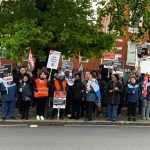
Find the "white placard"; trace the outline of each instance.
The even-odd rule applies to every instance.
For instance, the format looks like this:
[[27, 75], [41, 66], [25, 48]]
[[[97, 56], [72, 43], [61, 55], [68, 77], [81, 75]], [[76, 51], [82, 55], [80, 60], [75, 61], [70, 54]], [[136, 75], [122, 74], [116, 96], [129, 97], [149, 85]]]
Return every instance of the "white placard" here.
[[56, 69], [57, 69], [60, 57], [61, 53], [61, 52], [50, 50], [49, 59], [48, 58], [47, 68]]
[[141, 64], [141, 73], [147, 73], [147, 71], [149, 75], [150, 73], [150, 61], [142, 61]]

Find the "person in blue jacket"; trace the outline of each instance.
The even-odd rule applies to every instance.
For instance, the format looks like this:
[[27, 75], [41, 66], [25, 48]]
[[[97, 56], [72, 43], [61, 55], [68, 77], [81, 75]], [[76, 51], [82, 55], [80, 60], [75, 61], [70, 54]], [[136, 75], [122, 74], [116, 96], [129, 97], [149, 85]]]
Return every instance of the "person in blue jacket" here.
[[128, 114], [129, 118], [128, 116], [128, 121], [131, 121], [131, 111], [133, 116], [133, 121], [136, 121], [136, 109], [138, 101], [141, 95], [141, 90], [138, 84], [136, 84], [136, 78], [135, 76], [131, 76], [130, 80], [132, 81], [128, 84], [127, 85], [125, 90], [126, 96], [127, 94], [128, 107], [129, 111], [128, 109]]
[[[146, 120], [150, 120], [149, 116], [150, 108], [150, 73], [148, 76], [147, 90], [147, 94], [145, 98], [145, 96], [143, 96], [143, 93], [141, 94], [142, 104], [142, 119], [144, 120], [148, 119]], [[143, 80], [141, 84], [142, 92], [145, 92], [144, 91], [144, 84], [145, 80]]]
[[94, 80], [95, 76], [96, 75], [91, 74], [93, 75], [89, 74], [89, 81], [88, 79], [86, 94], [87, 92], [86, 99], [87, 111], [87, 115], [85, 121], [91, 121], [92, 119], [92, 115], [93, 107], [97, 101], [98, 98], [92, 86], [91, 85]]
[[1, 87], [2, 101], [2, 116], [3, 122], [7, 116], [8, 111], [9, 109], [9, 115], [10, 119], [15, 120], [16, 120], [14, 116], [15, 100], [19, 99], [18, 98], [18, 93], [16, 84], [14, 82], [10, 81], [11, 82], [3, 83]]

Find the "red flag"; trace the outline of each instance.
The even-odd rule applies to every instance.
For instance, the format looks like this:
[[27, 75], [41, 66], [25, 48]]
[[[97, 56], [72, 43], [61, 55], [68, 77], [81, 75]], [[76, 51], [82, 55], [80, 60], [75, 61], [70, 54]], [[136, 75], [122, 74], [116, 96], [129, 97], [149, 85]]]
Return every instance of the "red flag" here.
[[28, 71], [33, 71], [34, 69], [34, 62], [32, 57], [32, 53], [30, 49], [29, 55], [28, 64]]
[[146, 97], [147, 93], [147, 89], [148, 77], [148, 73], [146, 73], [144, 77], [145, 81], [144, 82], [144, 87], [143, 96]]
[[79, 51], [78, 64], [78, 72], [81, 72], [81, 74], [83, 70], [81, 57], [80, 53]]

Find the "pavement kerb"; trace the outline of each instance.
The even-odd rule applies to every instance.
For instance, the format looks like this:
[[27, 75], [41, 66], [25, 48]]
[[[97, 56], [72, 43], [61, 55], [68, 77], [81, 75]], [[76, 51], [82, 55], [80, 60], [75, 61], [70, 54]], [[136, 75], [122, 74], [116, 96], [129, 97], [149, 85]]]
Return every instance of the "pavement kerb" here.
[[6, 121], [0, 120], [0, 125], [8, 125], [23, 124], [32, 125], [30, 124], [43, 125], [59, 126], [70, 125], [82, 125], [80, 126], [84, 125], [119, 125], [136, 126], [150, 126], [150, 122], [137, 122], [129, 121], [131, 122], [125, 121], [117, 121], [113, 124], [113, 122], [111, 121], [101, 121], [95, 120], [87, 122], [86, 122], [83, 120], [76, 120], [78, 121], [74, 120], [45, 120], [41, 121], [40, 119], [40, 121], [34, 120], [4, 120]]

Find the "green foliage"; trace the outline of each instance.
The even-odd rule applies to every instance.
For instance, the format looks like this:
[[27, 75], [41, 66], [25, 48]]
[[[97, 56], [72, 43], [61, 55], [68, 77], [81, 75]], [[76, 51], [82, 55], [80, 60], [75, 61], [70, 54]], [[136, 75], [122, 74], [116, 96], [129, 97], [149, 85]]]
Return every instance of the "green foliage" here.
[[[116, 32], [116, 34], [118, 34], [123, 37], [126, 38], [127, 36], [125, 32], [126, 31], [128, 26], [131, 27], [135, 26], [138, 23], [136, 22], [140, 22], [142, 25], [138, 27], [138, 31], [136, 32], [134, 32], [134, 34], [130, 36], [129, 37], [132, 42], [139, 42], [140, 40], [145, 38], [145, 33], [148, 32], [149, 39], [150, 37], [150, 12], [148, 9], [149, 4], [149, 0], [111, 0], [109, 3], [108, 2], [106, 6], [106, 2], [106, 0], [101, 0], [103, 1], [99, 3], [101, 4], [102, 2], [104, 6], [105, 4], [105, 8], [99, 10], [99, 15], [104, 17], [106, 15], [110, 14], [112, 18], [112, 20], [109, 25], [109, 30], [115, 30]], [[127, 8], [129, 8], [129, 12], [126, 12]], [[143, 18], [143, 21], [140, 19]], [[128, 14], [130, 15], [127, 15]]]
[[[116, 40], [116, 36], [107, 34], [98, 30], [102, 28], [101, 19], [103, 18], [99, 17], [96, 26], [92, 20], [93, 19], [92, 14], [93, 12], [90, 0], [77, 1], [75, 2], [72, 0], [6, 0], [8, 1], [3, 0], [0, 6], [0, 16], [1, 20], [0, 23], [0, 44], [8, 50], [6, 56], [8, 59], [11, 58], [17, 62], [21, 61], [17, 56], [26, 56], [31, 48], [34, 57], [38, 58], [40, 61], [44, 61], [48, 56], [50, 49], [58, 51], [61, 51], [62, 55], [70, 57], [74, 55], [77, 57], [80, 50], [82, 56], [86, 58], [91, 58], [95, 57], [99, 58], [102, 57], [105, 50], [111, 51], [110, 50], [114, 49], [114, 45]], [[87, 19], [87, 15], [91, 17], [91, 21]]]

